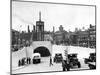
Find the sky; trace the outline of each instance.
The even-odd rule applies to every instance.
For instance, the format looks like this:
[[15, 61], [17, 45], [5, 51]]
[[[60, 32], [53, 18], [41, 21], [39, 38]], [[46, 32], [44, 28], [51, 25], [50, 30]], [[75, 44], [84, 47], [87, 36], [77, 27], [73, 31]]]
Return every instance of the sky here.
[[74, 28], [83, 29], [81, 28], [85, 27], [85, 29], [89, 28], [89, 26], [90, 24], [95, 25], [95, 7], [91, 6], [85, 6], [73, 5], [55, 4], [41, 3], [27, 2], [23, 2], [13, 1], [12, 4], [12, 29], [14, 29], [20, 31], [27, 31], [28, 24], [30, 26], [30, 30], [34, 29], [33, 28], [33, 25], [36, 25], [36, 21], [40, 20], [39, 19], [39, 13], [41, 10], [41, 20], [44, 21], [44, 29], [47, 31], [53, 31], [53, 26], [55, 27], [55, 31], [59, 30], [59, 26], [61, 25], [65, 28], [63, 29], [67, 31], [71, 30], [69, 31], [73, 31], [76, 29]]

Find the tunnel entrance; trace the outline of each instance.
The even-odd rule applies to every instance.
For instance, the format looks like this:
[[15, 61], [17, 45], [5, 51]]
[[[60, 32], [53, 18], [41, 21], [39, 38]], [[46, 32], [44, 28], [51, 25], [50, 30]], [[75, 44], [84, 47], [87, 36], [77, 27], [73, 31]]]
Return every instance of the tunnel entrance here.
[[41, 55], [41, 57], [45, 57], [50, 56], [50, 54], [49, 50], [45, 47], [41, 47], [43, 46], [37, 48], [32, 52], [35, 53], [40, 53]]

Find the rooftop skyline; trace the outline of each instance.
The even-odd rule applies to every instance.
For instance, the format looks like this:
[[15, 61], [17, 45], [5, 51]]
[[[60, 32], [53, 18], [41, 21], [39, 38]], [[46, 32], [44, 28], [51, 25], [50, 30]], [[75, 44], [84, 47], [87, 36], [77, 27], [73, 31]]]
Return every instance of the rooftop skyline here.
[[71, 30], [69, 31], [74, 31], [76, 27], [77, 28], [83, 29], [82, 28], [82, 27], [89, 28], [89, 26], [90, 24], [95, 25], [95, 7], [87, 6], [80, 6], [70, 5], [54, 4], [41, 3], [27, 2], [21, 2], [13, 1], [12, 4], [12, 28], [19, 31], [27, 31], [28, 24], [30, 26], [30, 30], [34, 29], [33, 28], [33, 25], [36, 25], [36, 21], [39, 21], [39, 13], [41, 10], [41, 20], [44, 21], [44, 29], [47, 31], [53, 31], [53, 26], [55, 27], [55, 31], [59, 30], [59, 26], [61, 25], [65, 28], [63, 29], [67, 31]]

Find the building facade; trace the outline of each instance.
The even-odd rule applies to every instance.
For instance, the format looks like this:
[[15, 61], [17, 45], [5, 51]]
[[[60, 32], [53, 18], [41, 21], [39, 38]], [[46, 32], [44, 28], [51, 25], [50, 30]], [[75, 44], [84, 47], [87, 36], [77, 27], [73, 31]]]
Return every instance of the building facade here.
[[[74, 31], [73, 34], [71, 36], [71, 41], [72, 45], [73, 43], [79, 46], [85, 47], [96, 48], [96, 26], [94, 26], [90, 24], [89, 28], [86, 30], [82, 31], [78, 31], [75, 33]], [[75, 41], [77, 43], [72, 42]]]
[[63, 44], [68, 43], [68, 35], [67, 31], [64, 30], [62, 25], [60, 25], [59, 30], [54, 33], [54, 40], [56, 44]]
[[92, 26], [90, 23], [89, 32], [89, 39], [90, 47], [92, 48], [96, 48], [96, 26]]
[[89, 33], [86, 29], [85, 31], [80, 31], [78, 34], [78, 40], [77, 38], [78, 44], [77, 42], [78, 46], [89, 47]]

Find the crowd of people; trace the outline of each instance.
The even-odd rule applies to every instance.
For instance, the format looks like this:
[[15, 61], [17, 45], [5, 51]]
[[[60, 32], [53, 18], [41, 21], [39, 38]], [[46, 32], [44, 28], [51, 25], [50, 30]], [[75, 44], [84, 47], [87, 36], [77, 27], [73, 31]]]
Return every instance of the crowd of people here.
[[18, 65], [19, 67], [22, 66], [29, 64], [31, 64], [31, 58], [30, 57], [24, 58], [26, 57], [23, 58], [18, 61]]

